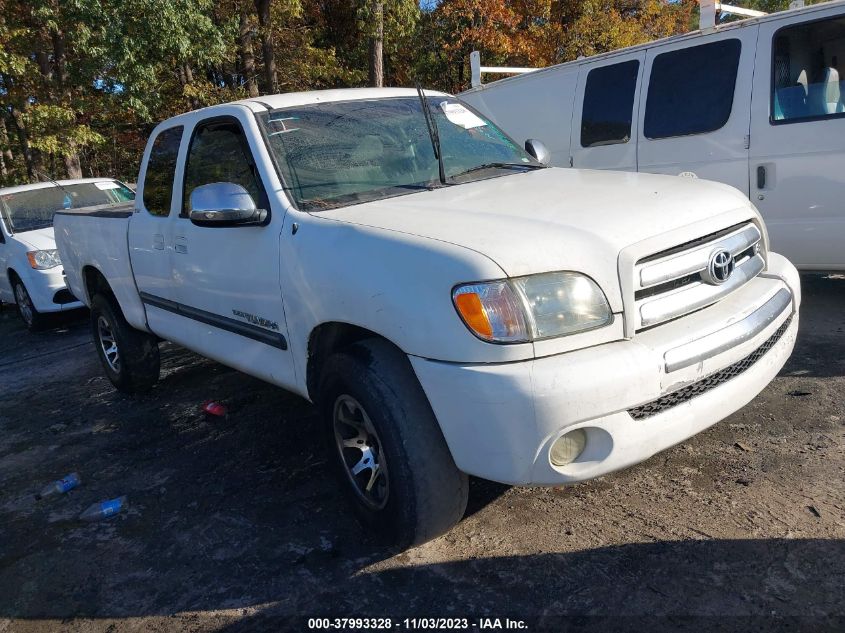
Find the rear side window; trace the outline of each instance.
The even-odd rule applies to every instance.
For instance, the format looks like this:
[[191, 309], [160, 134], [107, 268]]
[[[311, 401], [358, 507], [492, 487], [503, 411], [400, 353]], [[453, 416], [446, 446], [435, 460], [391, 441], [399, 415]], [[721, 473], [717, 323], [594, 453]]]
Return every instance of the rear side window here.
[[659, 54], [654, 60], [648, 92], [644, 124], [644, 135], [650, 139], [658, 139], [691, 135], [716, 131], [726, 124], [731, 114], [742, 43], [737, 39], [729, 39]]
[[581, 134], [581, 146], [585, 148], [604, 145], [627, 143], [630, 139], [635, 92], [640, 61], [631, 60], [621, 63], [592, 69], [587, 76], [582, 113]]
[[182, 215], [187, 217], [189, 210], [190, 196], [195, 187], [216, 182], [226, 182], [238, 184], [244, 187], [258, 205], [267, 208], [264, 191], [256, 172], [247, 141], [239, 124], [234, 120], [224, 119], [202, 123], [195, 130], [188, 153], [185, 171], [185, 183], [182, 208]]
[[845, 39], [845, 18], [838, 17], [787, 27], [780, 30], [774, 35], [773, 50], [771, 121], [775, 124], [845, 117]]
[[155, 139], [146, 170], [143, 188], [143, 203], [148, 212], [156, 216], [169, 216], [177, 158], [183, 130], [182, 125], [164, 130]]

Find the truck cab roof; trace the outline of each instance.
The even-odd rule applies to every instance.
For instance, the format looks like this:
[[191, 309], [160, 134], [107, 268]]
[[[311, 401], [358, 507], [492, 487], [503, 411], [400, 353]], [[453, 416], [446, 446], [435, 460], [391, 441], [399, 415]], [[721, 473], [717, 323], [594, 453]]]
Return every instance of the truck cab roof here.
[[[417, 97], [417, 91], [412, 88], [346, 88], [296, 92], [263, 96], [214, 105], [175, 116], [161, 123], [159, 127], [169, 127], [186, 117], [195, 118], [198, 113], [204, 118], [214, 116], [215, 111], [231, 105], [242, 105], [257, 113], [288, 107], [346, 101], [384, 99], [400, 97]], [[448, 97], [449, 95], [440, 91], [426, 90], [426, 95]]]

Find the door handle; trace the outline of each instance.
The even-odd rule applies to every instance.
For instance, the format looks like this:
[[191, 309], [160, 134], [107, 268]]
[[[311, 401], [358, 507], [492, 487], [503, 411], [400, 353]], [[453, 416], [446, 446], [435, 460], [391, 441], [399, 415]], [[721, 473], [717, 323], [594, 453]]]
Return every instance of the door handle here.
[[165, 246], [165, 243], [163, 234], [153, 234], [153, 249], [160, 250], [164, 250]]
[[767, 171], [765, 166], [762, 165], [758, 166], [756, 171], [757, 185], [757, 189], [765, 189], [767, 180]]
[[183, 236], [176, 236], [174, 239], [174, 251], [181, 254], [186, 254], [188, 251], [187, 238]]

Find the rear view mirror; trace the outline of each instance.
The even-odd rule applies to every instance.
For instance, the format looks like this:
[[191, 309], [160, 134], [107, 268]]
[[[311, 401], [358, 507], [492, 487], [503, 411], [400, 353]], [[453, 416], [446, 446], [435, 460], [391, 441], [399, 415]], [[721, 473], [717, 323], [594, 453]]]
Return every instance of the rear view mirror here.
[[548, 165], [551, 157], [548, 148], [540, 141], [536, 139], [529, 139], [525, 141], [525, 150], [539, 162], [544, 165]]
[[227, 182], [216, 182], [197, 187], [191, 192], [189, 217], [192, 223], [199, 226], [214, 227], [248, 226], [263, 225], [267, 219], [267, 211], [263, 209], [258, 209], [255, 202], [251, 196], [241, 185]]

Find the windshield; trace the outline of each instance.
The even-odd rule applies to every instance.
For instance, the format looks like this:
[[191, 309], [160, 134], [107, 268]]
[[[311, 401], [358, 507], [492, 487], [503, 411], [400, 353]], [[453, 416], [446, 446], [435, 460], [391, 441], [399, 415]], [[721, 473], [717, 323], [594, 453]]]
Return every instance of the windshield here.
[[58, 210], [124, 202], [133, 200], [135, 195], [133, 191], [119, 182], [109, 180], [107, 181], [64, 185], [62, 187], [52, 186], [6, 194], [0, 193], [0, 212], [9, 233], [18, 233], [51, 227], [53, 223], [53, 213]]
[[[420, 100], [416, 97], [326, 103], [278, 109], [259, 116], [288, 192], [299, 210], [316, 211], [415, 192], [440, 185], [438, 167]], [[491, 123], [453, 97], [429, 96], [429, 101], [439, 133], [447, 182], [455, 184], [539, 168], [540, 164]]]

